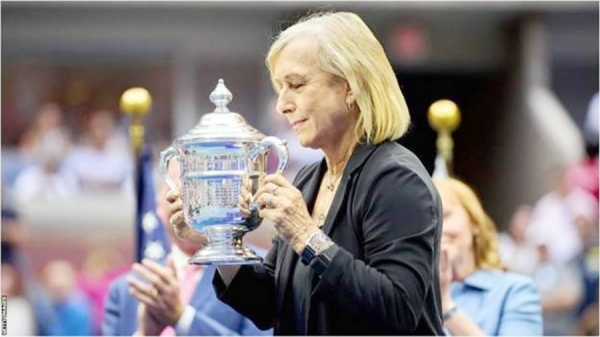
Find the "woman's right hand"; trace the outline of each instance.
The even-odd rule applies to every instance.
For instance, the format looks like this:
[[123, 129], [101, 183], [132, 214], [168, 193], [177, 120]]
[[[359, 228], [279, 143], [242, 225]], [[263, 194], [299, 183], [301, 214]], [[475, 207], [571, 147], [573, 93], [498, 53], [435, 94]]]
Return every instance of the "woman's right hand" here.
[[442, 248], [440, 255], [440, 265], [439, 269], [440, 287], [441, 296], [442, 304], [442, 311], [445, 312], [452, 308], [455, 304], [452, 298], [451, 293], [451, 284], [453, 280], [453, 264], [451, 254], [448, 248]]
[[195, 231], [190, 227], [186, 224], [183, 212], [181, 196], [179, 190], [169, 190], [167, 193], [167, 200], [169, 203], [169, 220], [174, 229], [175, 233], [181, 238], [204, 244], [206, 244], [206, 237], [203, 235]]

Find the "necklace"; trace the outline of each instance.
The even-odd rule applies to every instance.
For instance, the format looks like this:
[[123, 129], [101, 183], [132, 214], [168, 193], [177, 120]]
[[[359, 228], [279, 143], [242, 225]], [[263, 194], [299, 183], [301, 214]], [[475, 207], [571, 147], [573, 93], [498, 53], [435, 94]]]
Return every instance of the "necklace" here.
[[[328, 173], [326, 187], [329, 192], [334, 192], [337, 186], [343, 175], [344, 174], [340, 174], [337, 178], [331, 178]], [[329, 206], [325, 208], [328, 210], [325, 212], [321, 212], [319, 215], [318, 227], [320, 228], [324, 225], [326, 217], [326, 214], [329, 209], [334, 197], [334, 193], [329, 193], [330, 195], [328, 199], [327, 203]]]
[[336, 185], [342, 177], [343, 173], [334, 179], [332, 178], [330, 174], [328, 174], [328, 181], [326, 185], [326, 186], [329, 191], [333, 191]]

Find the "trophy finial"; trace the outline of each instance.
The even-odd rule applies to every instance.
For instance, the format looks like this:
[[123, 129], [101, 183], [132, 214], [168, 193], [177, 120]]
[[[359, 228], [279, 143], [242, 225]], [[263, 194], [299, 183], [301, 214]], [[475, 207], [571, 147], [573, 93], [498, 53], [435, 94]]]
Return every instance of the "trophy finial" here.
[[229, 112], [227, 105], [231, 102], [233, 98], [233, 94], [228, 90], [224, 83], [224, 79], [218, 79], [218, 83], [213, 91], [209, 97], [212, 103], [215, 104], [216, 108], [213, 112]]

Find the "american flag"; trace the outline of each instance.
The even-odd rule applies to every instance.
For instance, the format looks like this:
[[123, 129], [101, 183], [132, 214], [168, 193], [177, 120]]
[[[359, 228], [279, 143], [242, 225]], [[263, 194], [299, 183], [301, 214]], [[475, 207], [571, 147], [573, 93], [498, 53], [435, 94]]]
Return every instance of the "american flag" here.
[[137, 262], [144, 258], [149, 258], [162, 264], [170, 250], [170, 245], [167, 233], [156, 214], [156, 194], [154, 184], [154, 178], [152, 163], [152, 156], [149, 147], [145, 146], [142, 152], [140, 160], [140, 169], [137, 184], [137, 207], [136, 226], [137, 248]]

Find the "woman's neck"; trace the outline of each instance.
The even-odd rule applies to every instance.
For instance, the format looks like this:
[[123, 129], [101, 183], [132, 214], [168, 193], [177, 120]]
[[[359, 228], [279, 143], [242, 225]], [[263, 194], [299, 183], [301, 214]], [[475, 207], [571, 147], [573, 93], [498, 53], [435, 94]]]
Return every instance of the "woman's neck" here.
[[342, 141], [329, 148], [323, 148], [323, 150], [329, 174], [336, 177], [341, 175], [348, 161], [354, 150], [358, 144], [354, 136], [348, 137]]

